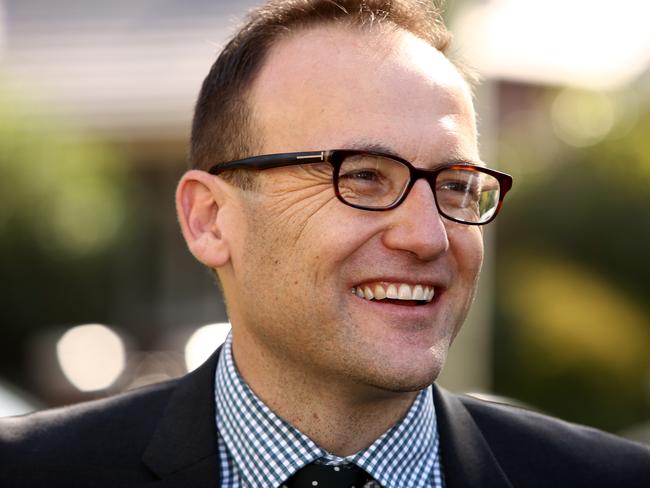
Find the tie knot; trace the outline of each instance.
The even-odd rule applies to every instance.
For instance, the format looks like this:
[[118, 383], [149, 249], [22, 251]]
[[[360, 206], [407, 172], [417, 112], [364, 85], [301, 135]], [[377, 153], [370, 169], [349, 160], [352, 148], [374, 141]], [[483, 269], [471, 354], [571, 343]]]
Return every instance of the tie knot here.
[[[335, 466], [311, 463], [298, 471], [282, 485], [282, 488], [363, 488], [368, 486], [379, 487], [370, 475], [362, 469], [353, 464], [348, 464]], [[368, 485], [371, 481], [374, 484]]]

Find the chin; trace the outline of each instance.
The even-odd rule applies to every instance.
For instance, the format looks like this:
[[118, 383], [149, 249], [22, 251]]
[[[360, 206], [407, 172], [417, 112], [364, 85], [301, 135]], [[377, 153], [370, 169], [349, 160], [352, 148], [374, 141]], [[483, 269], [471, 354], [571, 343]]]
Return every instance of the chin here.
[[387, 392], [396, 393], [400, 393], [417, 392], [432, 385], [435, 380], [435, 376], [426, 381], [415, 381], [402, 378], [395, 381], [388, 381], [381, 384], [374, 385], [375, 387]]
[[428, 360], [419, 364], [412, 362], [408, 364], [399, 364], [393, 365], [385, 364], [381, 369], [375, 370], [372, 378], [369, 383], [382, 390], [397, 393], [414, 392], [419, 391], [432, 385], [439, 375], [442, 369], [446, 357], [440, 358], [436, 356], [434, 357], [429, 357]]

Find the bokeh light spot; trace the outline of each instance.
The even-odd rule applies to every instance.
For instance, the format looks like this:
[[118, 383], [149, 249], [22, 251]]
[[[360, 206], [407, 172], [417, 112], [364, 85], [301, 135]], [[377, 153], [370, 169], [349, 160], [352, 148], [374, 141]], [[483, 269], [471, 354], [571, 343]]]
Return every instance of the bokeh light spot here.
[[185, 349], [185, 362], [188, 371], [192, 371], [201, 365], [225, 340], [231, 328], [230, 323], [216, 323], [201, 327], [194, 332], [186, 344]]
[[61, 337], [56, 346], [57, 357], [63, 372], [67, 379], [77, 388], [82, 391], [92, 391], [105, 389], [115, 382], [125, 368], [126, 356], [124, 343], [117, 333], [104, 325], [96, 324], [88, 324], [74, 327], [70, 329]]
[[585, 147], [593, 145], [603, 140], [610, 132], [614, 126], [616, 119], [616, 107], [612, 98], [604, 93], [583, 91], [570, 89], [563, 89], [556, 97], [552, 105], [552, 119], [554, 129], [558, 137], [568, 144], [575, 147]]

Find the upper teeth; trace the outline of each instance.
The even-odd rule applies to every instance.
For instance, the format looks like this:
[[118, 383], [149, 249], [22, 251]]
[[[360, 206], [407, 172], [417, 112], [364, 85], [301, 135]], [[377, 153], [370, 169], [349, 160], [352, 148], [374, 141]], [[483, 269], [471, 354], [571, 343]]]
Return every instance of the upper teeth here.
[[385, 298], [403, 300], [418, 300], [430, 302], [435, 294], [434, 287], [419, 284], [413, 285], [403, 283], [380, 284], [359, 286], [351, 288], [352, 293], [359, 297], [369, 300], [381, 300]]

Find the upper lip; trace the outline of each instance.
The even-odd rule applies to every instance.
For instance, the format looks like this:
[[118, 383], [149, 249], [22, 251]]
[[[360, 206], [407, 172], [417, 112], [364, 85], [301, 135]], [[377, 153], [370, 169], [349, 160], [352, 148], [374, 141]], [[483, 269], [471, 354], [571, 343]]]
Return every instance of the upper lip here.
[[363, 286], [370, 284], [400, 284], [402, 283], [414, 286], [419, 284], [425, 286], [433, 287], [439, 290], [447, 287], [444, 280], [437, 279], [433, 279], [430, 277], [416, 277], [412, 276], [406, 277], [384, 276], [379, 277], [363, 278], [357, 281], [352, 282], [349, 287]]

